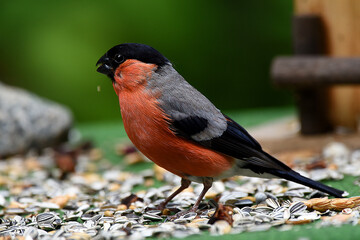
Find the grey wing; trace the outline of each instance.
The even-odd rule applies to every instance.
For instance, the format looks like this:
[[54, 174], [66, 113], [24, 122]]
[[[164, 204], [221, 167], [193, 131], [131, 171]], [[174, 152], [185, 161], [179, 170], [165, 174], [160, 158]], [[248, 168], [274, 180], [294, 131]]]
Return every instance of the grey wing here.
[[151, 85], [152, 89], [161, 88], [162, 90], [159, 100], [160, 106], [166, 114], [170, 117], [172, 129], [182, 136], [198, 142], [211, 140], [213, 138], [221, 136], [227, 127], [227, 122], [225, 116], [203, 95], [182, 78], [170, 65], [170, 68], [164, 73], [159, 77], [157, 77], [157, 81]]

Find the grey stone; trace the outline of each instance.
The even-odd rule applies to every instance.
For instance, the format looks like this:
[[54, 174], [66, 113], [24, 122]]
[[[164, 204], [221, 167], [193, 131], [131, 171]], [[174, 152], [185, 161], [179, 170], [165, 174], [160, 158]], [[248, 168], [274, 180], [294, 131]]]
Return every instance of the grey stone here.
[[66, 136], [72, 124], [72, 115], [69, 109], [56, 103], [50, 101], [39, 97], [22, 89], [9, 86], [0, 82], [0, 156], [5, 156], [25, 152], [32, 148], [41, 148], [52, 145], [58, 142]]

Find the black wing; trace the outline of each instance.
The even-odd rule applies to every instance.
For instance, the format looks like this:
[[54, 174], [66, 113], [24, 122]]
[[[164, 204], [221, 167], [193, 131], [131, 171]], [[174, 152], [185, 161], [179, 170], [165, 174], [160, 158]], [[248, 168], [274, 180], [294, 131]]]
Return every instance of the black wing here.
[[223, 135], [225, 134], [224, 138], [228, 138], [229, 141], [240, 141], [244, 143], [244, 144], [254, 148], [258, 150], [261, 150], [262, 148], [260, 144], [241, 126], [230, 118], [228, 116], [224, 115], [227, 121], [227, 128]]
[[267, 169], [276, 169], [288, 171], [290, 168], [284, 164], [263, 151], [260, 144], [242, 127], [230, 118], [224, 115], [227, 121], [227, 128], [221, 136], [205, 141], [195, 141], [191, 136], [206, 129], [208, 122], [205, 118], [190, 116], [181, 120], [174, 120], [171, 125], [171, 129], [178, 135], [206, 147], [235, 158], [244, 160], [244, 168], [248, 168], [257, 173], [261, 173], [268, 172]]
[[194, 135], [201, 132], [207, 128], [208, 124], [208, 120], [205, 118], [197, 116], [190, 116], [180, 120], [176, 120], [172, 121], [171, 126], [172, 131], [174, 131], [177, 135], [190, 139], [192, 135]]

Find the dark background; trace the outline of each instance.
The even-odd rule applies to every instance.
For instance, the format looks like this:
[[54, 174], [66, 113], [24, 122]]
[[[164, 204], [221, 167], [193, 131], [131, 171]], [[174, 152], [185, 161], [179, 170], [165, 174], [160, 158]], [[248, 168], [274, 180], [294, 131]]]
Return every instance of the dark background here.
[[[203, 93], [222, 110], [231, 110], [293, 105], [289, 91], [280, 90], [273, 87], [269, 77], [269, 69], [272, 58], [277, 55], [291, 54], [291, 27], [292, 1], [274, 0], [238, 1], [184, 0], [174, 1], [164, 0], [150, 1], [146, 0], [130, 1], [69, 1], [37, 1], [20, 0], [16, 1], [0, 1], [0, 81], [25, 88], [45, 97], [69, 106], [73, 111], [78, 122], [120, 119], [118, 102], [109, 80], [103, 75], [96, 72], [95, 62], [111, 47], [124, 42], [137, 42], [150, 45], [160, 51], [173, 63], [175, 67], [189, 82]], [[96, 91], [99, 85], [102, 91]]]

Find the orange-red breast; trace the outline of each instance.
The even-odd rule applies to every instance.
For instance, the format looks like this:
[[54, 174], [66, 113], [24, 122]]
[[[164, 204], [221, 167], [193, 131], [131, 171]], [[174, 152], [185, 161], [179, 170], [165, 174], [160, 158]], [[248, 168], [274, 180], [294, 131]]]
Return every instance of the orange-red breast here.
[[119, 99], [121, 113], [125, 129], [131, 141], [142, 153], [155, 163], [182, 178], [181, 187], [167, 199], [161, 207], [165, 206], [174, 196], [189, 186], [192, 181], [203, 183], [205, 187], [191, 211], [196, 211], [200, 202], [213, 181], [236, 175], [271, 178], [282, 178], [302, 184], [337, 197], [343, 197], [345, 192], [325, 185], [305, 177], [292, 170], [286, 165], [262, 150], [260, 144], [242, 127], [230, 118], [219, 111], [208, 99], [189, 84], [173, 67], [170, 61], [156, 50], [147, 45], [132, 43], [126, 43], [115, 46], [99, 59], [97, 71], [107, 75], [112, 81], [114, 89]]

